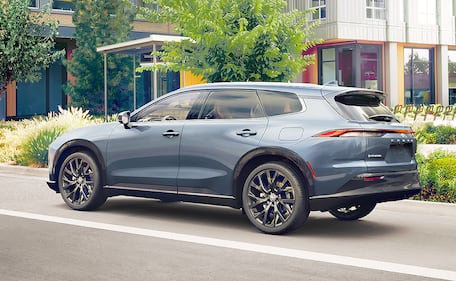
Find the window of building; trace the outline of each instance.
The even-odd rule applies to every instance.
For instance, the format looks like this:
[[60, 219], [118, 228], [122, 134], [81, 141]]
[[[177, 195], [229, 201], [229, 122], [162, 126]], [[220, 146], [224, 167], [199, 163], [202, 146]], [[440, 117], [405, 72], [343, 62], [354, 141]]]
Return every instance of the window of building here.
[[312, 15], [312, 20], [325, 19], [326, 17], [326, 0], [310, 0], [310, 7], [316, 10]]
[[29, 7], [34, 8], [38, 8], [39, 6], [39, 1], [37, 0], [30, 0], [29, 3]]
[[436, 8], [436, 1], [434, 0], [414, 0], [412, 4], [417, 5], [418, 10], [418, 14], [417, 17], [420, 24], [430, 25], [435, 24], [436, 24], [437, 15]]
[[434, 49], [404, 48], [404, 86], [405, 104], [431, 104], [435, 103], [434, 88]]
[[456, 104], [456, 50], [449, 50], [448, 53], [448, 73], [449, 77], [448, 82], [449, 80], [449, 104], [452, 105]]
[[385, 19], [385, 0], [366, 0], [366, 17], [370, 19]]
[[371, 44], [346, 44], [341, 46], [323, 48], [318, 50], [319, 66], [319, 84], [332, 84], [352, 87], [350, 86], [382, 90], [382, 46]]
[[61, 10], [74, 11], [74, 5], [72, 2], [72, 0], [53, 0], [52, 3], [52, 9]]

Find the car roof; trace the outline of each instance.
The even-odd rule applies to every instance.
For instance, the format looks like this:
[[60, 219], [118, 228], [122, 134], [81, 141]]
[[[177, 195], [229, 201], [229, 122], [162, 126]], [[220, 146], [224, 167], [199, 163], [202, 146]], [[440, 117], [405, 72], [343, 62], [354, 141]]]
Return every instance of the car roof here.
[[320, 96], [338, 92], [340, 93], [345, 92], [350, 92], [362, 90], [364, 92], [368, 91], [379, 92], [371, 90], [366, 89], [351, 87], [345, 87], [329, 85], [321, 85], [306, 83], [298, 83], [276, 82], [218, 82], [214, 83], [211, 83], [194, 85], [185, 87], [180, 89], [181, 91], [188, 90], [207, 90], [234, 89], [232, 88], [241, 89], [257, 89], [276, 91], [290, 91], [300, 95], [313, 96]]

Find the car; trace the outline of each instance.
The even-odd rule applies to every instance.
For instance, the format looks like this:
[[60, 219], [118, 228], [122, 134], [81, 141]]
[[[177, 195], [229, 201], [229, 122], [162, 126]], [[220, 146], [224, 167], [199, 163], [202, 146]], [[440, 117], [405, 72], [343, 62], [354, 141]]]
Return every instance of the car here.
[[378, 203], [408, 198], [421, 192], [415, 156], [417, 143], [411, 128], [399, 122], [383, 101], [385, 96], [382, 92], [368, 89], [297, 83], [265, 82], [227, 82], [203, 84], [181, 88], [154, 100], [131, 113], [127, 111], [118, 114], [118, 121], [80, 128], [58, 137], [49, 147], [49, 187], [61, 195], [67, 205], [76, 210], [92, 210], [101, 206], [108, 197], [123, 195], [158, 199], [164, 201], [180, 201], [220, 205], [238, 208], [258, 230], [270, 234], [279, 234], [295, 230], [305, 223], [311, 211], [327, 211], [339, 220], [357, 220], [369, 214]]

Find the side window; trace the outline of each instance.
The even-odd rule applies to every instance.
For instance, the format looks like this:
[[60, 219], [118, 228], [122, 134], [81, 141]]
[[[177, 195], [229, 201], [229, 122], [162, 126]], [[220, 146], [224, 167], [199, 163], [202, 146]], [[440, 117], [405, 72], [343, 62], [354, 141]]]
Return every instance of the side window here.
[[244, 90], [231, 89], [227, 90], [212, 91], [206, 101], [201, 117], [203, 119], [231, 119], [236, 118], [236, 119], [261, 117], [265, 116], [261, 107], [257, 94], [255, 90]]
[[192, 108], [200, 93], [198, 92], [188, 92], [184, 93], [176, 94], [152, 104], [144, 110], [139, 113], [135, 120], [138, 122], [163, 121], [176, 120], [185, 120], [189, 114]]
[[300, 99], [298, 98], [296, 94], [284, 92], [270, 91], [258, 91], [259, 96], [263, 105], [265, 111], [268, 116], [280, 115], [290, 113], [299, 112], [303, 110], [303, 106]]

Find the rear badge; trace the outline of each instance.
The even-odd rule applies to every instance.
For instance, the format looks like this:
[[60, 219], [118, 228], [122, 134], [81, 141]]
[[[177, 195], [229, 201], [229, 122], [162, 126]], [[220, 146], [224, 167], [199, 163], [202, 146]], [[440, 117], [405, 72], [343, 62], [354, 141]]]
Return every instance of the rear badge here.
[[380, 154], [368, 154], [368, 158], [381, 158], [384, 157]]

